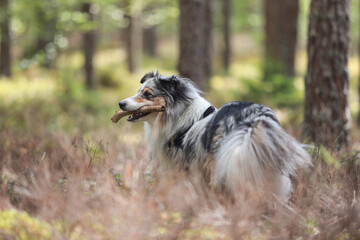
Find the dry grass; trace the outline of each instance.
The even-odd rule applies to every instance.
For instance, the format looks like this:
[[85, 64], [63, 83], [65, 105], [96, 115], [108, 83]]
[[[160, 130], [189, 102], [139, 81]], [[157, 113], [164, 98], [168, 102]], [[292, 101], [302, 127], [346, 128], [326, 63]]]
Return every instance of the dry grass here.
[[[359, 152], [331, 154], [322, 149], [313, 151], [314, 168], [300, 174], [294, 194], [289, 203], [284, 203], [265, 193], [239, 192], [235, 202], [230, 203], [220, 196], [216, 195], [205, 187], [196, 173], [191, 174], [162, 168], [148, 158], [140, 130], [127, 124], [110, 126], [110, 118], [115, 106], [114, 102], [137, 90], [139, 75], [130, 80], [125, 76], [122, 87], [115, 90], [101, 90], [101, 99], [72, 85], [60, 84], [61, 89], [52, 85], [52, 79], [42, 85], [25, 84], [22, 88], [12, 82], [1, 82], [0, 90], [0, 239], [360, 239], [360, 206], [359, 199], [360, 181]], [[298, 137], [301, 132], [299, 120], [286, 124], [288, 132]], [[360, 149], [360, 129], [353, 128], [354, 149]], [[215, 104], [225, 102], [227, 94], [222, 93], [218, 95], [212, 95]], [[74, 79], [72, 75], [63, 78]], [[287, 118], [285, 113], [283, 118], [285, 122]], [[223, 89], [215, 84], [215, 88]], [[124, 87], [130, 85], [131, 90]]]
[[[198, 239], [346, 239], [355, 239], [360, 237], [360, 208], [357, 193], [359, 179], [357, 163], [359, 156], [355, 154], [333, 158], [324, 151], [314, 151], [315, 167], [309, 172], [301, 174], [292, 200], [289, 204], [275, 200], [272, 196], [258, 193], [240, 193], [235, 202], [224, 204], [220, 197], [207, 190], [196, 175], [162, 169], [149, 159], [144, 149], [144, 144], [120, 144], [115, 134], [104, 133], [99, 130], [91, 140], [79, 134], [72, 135], [40, 129], [31, 133], [19, 133], [14, 128], [0, 133], [1, 178], [0, 191], [0, 208], [3, 214], [10, 209], [17, 209], [16, 221], [6, 225], [6, 218], [0, 214], [0, 236], [5, 239], [40, 239]], [[20, 211], [24, 211], [30, 214], [29, 220], [24, 221]], [[40, 221], [43, 225], [39, 225], [34, 229], [32, 221]], [[48, 235], [39, 233], [36, 228], [48, 231]], [[96, 136], [102, 136], [99, 140]]]

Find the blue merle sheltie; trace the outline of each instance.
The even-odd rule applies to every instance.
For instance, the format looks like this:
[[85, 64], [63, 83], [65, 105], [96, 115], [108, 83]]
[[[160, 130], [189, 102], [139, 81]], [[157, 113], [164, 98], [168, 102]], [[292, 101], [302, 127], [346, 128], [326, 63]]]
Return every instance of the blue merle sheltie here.
[[170, 76], [160, 75], [159, 73], [149, 72], [141, 80], [142, 86], [136, 95], [119, 102], [120, 108], [124, 111], [134, 111], [146, 106], [165, 106], [165, 112], [152, 112], [132, 114], [127, 120], [131, 122], [143, 121], [145, 125], [145, 137], [153, 158], [171, 166], [176, 166], [187, 169], [196, 168], [202, 173], [210, 187], [216, 190], [234, 193], [244, 186], [252, 186], [259, 189], [270, 184], [272, 192], [282, 197], [289, 197], [292, 189], [291, 177], [295, 176], [298, 169], [303, 168], [311, 164], [310, 155], [304, 150], [303, 145], [285, 132], [274, 113], [270, 108], [260, 104], [239, 101], [228, 103], [217, 109], [202, 96], [202, 92], [197, 88], [191, 80], [174, 75]]

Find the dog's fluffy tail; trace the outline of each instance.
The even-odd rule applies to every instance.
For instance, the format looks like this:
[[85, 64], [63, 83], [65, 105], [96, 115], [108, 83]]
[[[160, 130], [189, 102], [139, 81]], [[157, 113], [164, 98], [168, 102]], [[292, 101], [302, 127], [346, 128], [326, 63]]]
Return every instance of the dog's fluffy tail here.
[[270, 182], [275, 186], [274, 192], [281, 196], [287, 197], [291, 190], [291, 182], [289, 177], [296, 175], [296, 171], [301, 168], [311, 165], [311, 159], [308, 153], [304, 149], [302, 144], [286, 133], [282, 127], [276, 122], [265, 118], [238, 126], [226, 136], [224, 138], [223, 142], [215, 156], [215, 169], [213, 177], [213, 185], [220, 187], [224, 187], [229, 191], [233, 193], [243, 185], [249, 183], [253, 186], [258, 187], [262, 187]]

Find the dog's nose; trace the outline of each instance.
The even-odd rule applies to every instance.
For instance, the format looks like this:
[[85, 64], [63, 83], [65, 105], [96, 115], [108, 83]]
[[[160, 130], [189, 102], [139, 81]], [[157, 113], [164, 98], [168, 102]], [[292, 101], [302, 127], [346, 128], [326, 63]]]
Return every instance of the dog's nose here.
[[127, 101], [121, 101], [118, 103], [120, 108], [123, 110], [126, 110], [124, 109], [127, 103], [125, 102]]

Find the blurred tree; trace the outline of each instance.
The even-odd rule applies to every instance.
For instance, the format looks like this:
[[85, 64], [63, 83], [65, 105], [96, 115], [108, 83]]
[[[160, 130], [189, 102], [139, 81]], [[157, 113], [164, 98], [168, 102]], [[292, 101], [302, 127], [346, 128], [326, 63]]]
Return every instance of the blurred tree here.
[[349, 146], [350, 114], [348, 103], [349, 86], [348, 63], [348, 53], [350, 44], [349, 31], [350, 24], [349, 5], [350, 0], [312, 0], [310, 10], [308, 36], [308, 68], [305, 83], [306, 94], [305, 101], [305, 115], [303, 132], [303, 136], [313, 141], [317, 144], [322, 144], [329, 148], [335, 148], [337, 150]]
[[156, 26], [151, 26], [147, 28], [144, 28], [143, 31], [143, 42], [144, 52], [150, 56], [152, 57], [156, 57], [157, 55], [157, 37]]
[[[358, 35], [358, 52], [359, 64], [359, 68], [358, 85], [358, 99], [359, 97], [358, 106], [358, 113], [357, 120], [357, 124], [360, 128], [360, 29], [357, 30], [359, 30]], [[360, 0], [358, 3], [358, 6], [357, 10], [360, 15]], [[360, 28], [360, 23], [359, 26]]]
[[[143, 34], [143, 36], [142, 41], [143, 39], [143, 44], [144, 52], [148, 55], [152, 57], [155, 57], [157, 54], [157, 34], [156, 25], [152, 24], [147, 26], [146, 27], [144, 23]], [[150, 14], [154, 14], [154, 13], [153, 9], [157, 7], [158, 4], [152, 3], [151, 5], [151, 3], [144, 9], [144, 13]]]
[[132, 16], [128, 15], [127, 17], [129, 21], [128, 25], [126, 29], [126, 46], [127, 54], [128, 68], [129, 72], [133, 73], [137, 71], [140, 67], [142, 64], [141, 65], [142, 51], [142, 31], [141, 22], [138, 16]]
[[142, 2], [138, 0], [134, 1], [124, 0], [122, 3], [125, 14], [124, 16], [127, 20], [127, 25], [124, 32], [123, 31], [126, 44], [127, 62], [129, 72], [134, 73], [139, 69], [141, 65], [142, 53], [142, 24], [140, 16], [142, 9]]
[[359, 111], [358, 109], [357, 124], [360, 128], [360, 75], [358, 81], [359, 81], [358, 86], [358, 94], [359, 100], [358, 105]]
[[211, 74], [212, 70], [212, 23], [211, 0], [179, 0], [180, 16], [179, 20], [180, 22], [180, 53], [178, 67], [180, 74], [193, 80], [204, 91], [208, 86], [208, 78]]
[[223, 32], [224, 40], [223, 59], [223, 65], [226, 72], [228, 73], [229, 69], [231, 53], [230, 36], [230, 28], [231, 8], [231, 0], [224, 0], [222, 1], [223, 7]]
[[296, 74], [294, 69], [297, 37], [297, 28], [299, 9], [299, 4], [298, 0], [284, 0], [280, 2], [279, 0], [265, 0], [265, 8], [264, 6], [265, 14], [265, 48], [264, 79], [267, 80], [271, 79], [273, 75], [280, 74], [288, 77], [292, 77]]
[[44, 67], [49, 68], [53, 65], [56, 56], [56, 52], [54, 42], [56, 32], [57, 14], [57, 4], [56, 0], [47, 0], [40, 4], [38, 4], [35, 10], [37, 26], [37, 38], [36, 43], [33, 54], [40, 53], [42, 56], [41, 63]]
[[87, 2], [86, 2], [82, 4], [82, 12], [86, 14], [87, 15], [87, 19], [89, 22], [89, 26], [87, 30], [83, 33], [83, 49], [85, 61], [84, 68], [85, 74], [86, 86], [90, 89], [94, 89], [95, 87], [94, 72], [93, 60], [95, 52], [96, 44], [96, 31], [95, 33], [93, 22], [94, 24], [94, 14], [91, 9], [92, 5], [91, 3]]
[[[358, 113], [357, 120], [357, 124], [360, 128], [360, 73], [359, 71], [358, 86], [358, 96], [359, 100], [358, 105]], [[360, 46], [359, 47], [359, 52], [360, 50]], [[359, 55], [360, 57], [360, 52]], [[360, 43], [358, 44], [360, 45]]]
[[9, 22], [10, 24], [10, 13], [9, 4], [8, 0], [0, 0], [0, 35], [1, 39], [0, 44], [0, 75], [11, 76], [11, 40]]
[[[26, 40], [21, 47], [23, 51], [24, 58], [34, 60], [42, 66], [49, 68], [54, 65], [57, 54], [57, 50], [54, 42], [58, 29], [57, 25], [59, 10], [57, 5], [66, 5], [62, 2], [57, 0], [49, 0], [45, 1], [39, 0], [23, 0], [21, 1], [14, 1], [14, 21], [18, 24], [16, 29], [19, 31], [23, 26], [22, 34], [22, 38], [25, 38]], [[16, 43], [21, 45], [21, 40]], [[22, 26], [18, 27], [21, 21]]]
[[204, 28], [203, 32], [204, 38], [204, 44], [202, 44], [204, 48], [204, 53], [205, 57], [204, 62], [204, 67], [206, 82], [205, 88], [207, 88], [209, 78], [211, 77], [213, 69], [212, 70], [213, 50], [213, 27], [212, 0], [205, 0], [204, 11], [204, 19], [203, 24]]
[[[170, 24], [166, 20], [177, 17], [178, 13], [176, 1], [170, 0], [145, 0], [147, 1], [139, 0], [120, 0], [121, 8], [124, 12], [128, 23], [126, 28], [123, 32], [125, 41], [127, 46], [128, 63], [129, 69], [132, 73], [137, 70], [141, 65], [142, 55], [141, 51], [143, 47], [144, 52], [150, 56], [155, 57], [157, 54], [158, 28], [159, 24], [164, 23]], [[172, 24], [170, 28], [174, 28]]]

